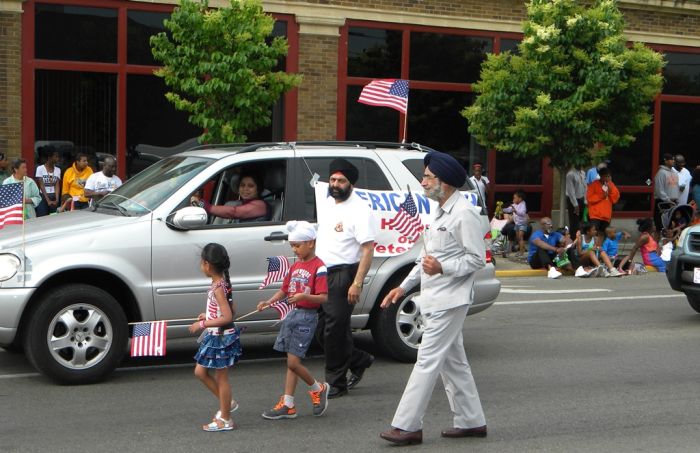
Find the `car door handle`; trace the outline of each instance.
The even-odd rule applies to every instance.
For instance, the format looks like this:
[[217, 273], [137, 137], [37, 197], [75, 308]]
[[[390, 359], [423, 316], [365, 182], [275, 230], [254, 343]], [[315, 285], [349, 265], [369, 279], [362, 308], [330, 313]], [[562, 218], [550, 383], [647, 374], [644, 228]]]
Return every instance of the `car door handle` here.
[[288, 239], [288, 233], [280, 232], [282, 231], [276, 231], [278, 232], [273, 232], [269, 235], [265, 237], [264, 238], [265, 241], [283, 241]]

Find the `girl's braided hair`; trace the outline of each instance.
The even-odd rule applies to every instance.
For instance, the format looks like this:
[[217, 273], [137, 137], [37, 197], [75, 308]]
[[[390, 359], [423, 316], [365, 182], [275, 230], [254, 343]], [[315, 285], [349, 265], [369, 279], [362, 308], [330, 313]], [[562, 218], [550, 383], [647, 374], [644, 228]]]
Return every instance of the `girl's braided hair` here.
[[213, 267], [216, 272], [223, 274], [225, 280], [226, 286], [224, 289], [229, 304], [232, 304], [232, 292], [229, 272], [230, 260], [225, 247], [217, 243], [208, 243], [202, 250], [201, 259], [208, 262]]

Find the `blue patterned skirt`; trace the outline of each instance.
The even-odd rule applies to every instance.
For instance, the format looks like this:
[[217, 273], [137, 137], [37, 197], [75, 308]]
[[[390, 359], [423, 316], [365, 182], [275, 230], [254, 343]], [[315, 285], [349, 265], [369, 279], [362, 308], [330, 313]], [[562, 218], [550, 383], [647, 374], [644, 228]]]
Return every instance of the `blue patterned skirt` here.
[[214, 335], [207, 333], [201, 342], [198, 350], [194, 357], [195, 361], [200, 365], [206, 368], [221, 369], [231, 367], [239, 361], [242, 354], [242, 349], [240, 341], [240, 329], [236, 328], [233, 333], [225, 335]]

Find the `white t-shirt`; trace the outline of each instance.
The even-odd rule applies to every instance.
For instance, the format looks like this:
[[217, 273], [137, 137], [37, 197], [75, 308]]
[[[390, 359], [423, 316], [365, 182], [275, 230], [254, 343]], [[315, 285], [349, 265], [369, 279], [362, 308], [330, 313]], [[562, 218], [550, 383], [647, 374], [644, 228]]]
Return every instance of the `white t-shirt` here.
[[89, 176], [85, 184], [85, 189], [97, 192], [101, 192], [107, 190], [110, 192], [114, 190], [122, 185], [122, 181], [118, 176], [114, 175], [111, 177], [106, 176], [100, 171]]
[[328, 196], [323, 205], [319, 206], [318, 213], [319, 218], [316, 253], [328, 267], [345, 264], [354, 264], [359, 262], [361, 255], [361, 244], [376, 240], [376, 225], [372, 211], [366, 201], [362, 200], [353, 190], [350, 197], [344, 202], [336, 203], [334, 198]]
[[45, 190], [47, 194], [51, 194], [55, 193], [55, 186], [57, 181], [61, 179], [61, 169], [55, 166], [51, 175], [44, 164], [36, 168], [36, 178], [41, 178], [43, 182]]
[[489, 202], [486, 198], [486, 188], [489, 183], [489, 179], [485, 176], [482, 175], [478, 181], [474, 175], [469, 178], [476, 187], [485, 203]]

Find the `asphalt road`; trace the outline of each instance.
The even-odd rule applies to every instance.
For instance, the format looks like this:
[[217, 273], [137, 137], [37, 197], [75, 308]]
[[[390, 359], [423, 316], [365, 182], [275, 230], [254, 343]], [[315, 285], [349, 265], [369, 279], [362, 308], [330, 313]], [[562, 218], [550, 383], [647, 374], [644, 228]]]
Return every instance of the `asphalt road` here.
[[[670, 291], [662, 273], [616, 279], [504, 279], [504, 289], [496, 305], [482, 313], [468, 317], [465, 327], [465, 344], [487, 417], [490, 435], [485, 439], [441, 439], [438, 431], [451, 425], [451, 416], [442, 385], [439, 381], [425, 419], [423, 446], [405, 447], [411, 451], [538, 452], [696, 452], [700, 443], [700, 316], [688, 306], [681, 294]], [[33, 372], [21, 356], [0, 350], [0, 452], [149, 452], [156, 451], [181, 452], [204, 451], [241, 452], [277, 451], [296, 452], [358, 452], [397, 451], [377, 435], [387, 427], [412, 367], [380, 356], [351, 395], [332, 401], [325, 416], [314, 418], [304, 387], [297, 390], [298, 419], [267, 422], [259, 414], [277, 401], [283, 385], [284, 359], [271, 350], [274, 336], [244, 336], [245, 360], [231, 372], [232, 387], [241, 407], [235, 418], [241, 429], [225, 433], [203, 433], [199, 428], [216, 411], [216, 403], [192, 375], [193, 341], [169, 342], [167, 359], [130, 360], [106, 382], [89, 386], [57, 386]], [[322, 372], [322, 362], [317, 352], [307, 363], [314, 374]], [[358, 334], [358, 344], [371, 349], [371, 336]]]

